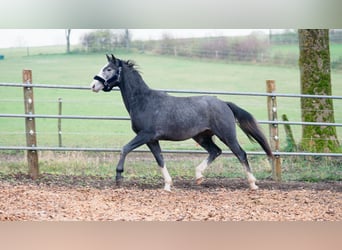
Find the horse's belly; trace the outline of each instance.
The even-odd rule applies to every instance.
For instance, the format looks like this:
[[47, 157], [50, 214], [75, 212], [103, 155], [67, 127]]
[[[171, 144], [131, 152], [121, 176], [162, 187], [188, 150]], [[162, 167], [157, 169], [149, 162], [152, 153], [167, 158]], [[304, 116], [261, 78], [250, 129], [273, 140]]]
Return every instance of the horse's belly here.
[[182, 141], [185, 140], [192, 138], [197, 135], [209, 129], [207, 127], [203, 127], [201, 128], [176, 128], [168, 130], [161, 134], [160, 139], [161, 140]]

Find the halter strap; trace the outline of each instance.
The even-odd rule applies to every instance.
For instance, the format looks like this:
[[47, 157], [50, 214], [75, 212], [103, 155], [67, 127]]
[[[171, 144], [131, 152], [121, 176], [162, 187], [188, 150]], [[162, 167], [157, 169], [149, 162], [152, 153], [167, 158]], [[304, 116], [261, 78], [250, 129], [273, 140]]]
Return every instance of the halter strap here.
[[101, 82], [104, 86], [103, 91], [107, 92], [111, 91], [114, 87], [115, 86], [119, 83], [120, 83], [121, 78], [122, 66], [122, 61], [118, 59], [117, 58], [118, 62], [118, 67], [115, 73], [112, 77], [107, 80], [97, 75], [95, 75], [93, 79]]
[[106, 82], [105, 79], [97, 75], [95, 75], [93, 79], [99, 81], [103, 84]]

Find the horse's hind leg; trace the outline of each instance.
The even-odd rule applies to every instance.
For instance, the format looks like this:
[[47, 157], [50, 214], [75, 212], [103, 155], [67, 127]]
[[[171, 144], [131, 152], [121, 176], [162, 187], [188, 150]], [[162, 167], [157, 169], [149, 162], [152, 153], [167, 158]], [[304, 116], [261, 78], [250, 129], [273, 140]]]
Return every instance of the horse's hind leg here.
[[[251, 189], [254, 190], [258, 189], [258, 187], [255, 183], [256, 179], [252, 173], [247, 159], [247, 155], [245, 151], [241, 148], [238, 142], [236, 137], [235, 124], [231, 124], [231, 126], [227, 127], [223, 133], [222, 130], [220, 130], [215, 131], [215, 133], [221, 141], [227, 145], [238, 159], [244, 167], [246, 172], [247, 178]], [[228, 122], [227, 122], [223, 124], [228, 124]]]
[[236, 139], [235, 137], [233, 141], [234, 142], [224, 141], [223, 141], [231, 150], [245, 168], [246, 173], [249, 184], [251, 189], [254, 190], [258, 189], [258, 186], [255, 184], [256, 180], [256, 179], [252, 173], [247, 159], [247, 155], [245, 151], [241, 148]]
[[203, 133], [194, 137], [193, 139], [206, 150], [209, 154], [208, 158], [204, 160], [201, 164], [196, 167], [196, 182], [199, 186], [203, 181], [203, 172], [222, 152], [222, 151], [212, 140], [212, 134], [210, 133]]
[[172, 180], [169, 174], [164, 161], [163, 157], [161, 153], [161, 149], [158, 141], [155, 141], [147, 143], [147, 145], [151, 151], [155, 158], [161, 170], [162, 174], [164, 178], [165, 183], [164, 190], [168, 191], [170, 192], [171, 190]]

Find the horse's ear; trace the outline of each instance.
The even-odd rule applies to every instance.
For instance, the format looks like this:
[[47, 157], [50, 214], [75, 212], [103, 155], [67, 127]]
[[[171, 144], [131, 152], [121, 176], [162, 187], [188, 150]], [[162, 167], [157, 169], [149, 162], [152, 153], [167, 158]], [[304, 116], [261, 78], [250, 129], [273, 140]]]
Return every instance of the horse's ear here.
[[111, 53], [112, 58], [111, 59], [114, 64], [116, 60], [116, 59], [114, 55], [112, 54]]
[[111, 60], [111, 59], [106, 53], [106, 56], [109, 63]]

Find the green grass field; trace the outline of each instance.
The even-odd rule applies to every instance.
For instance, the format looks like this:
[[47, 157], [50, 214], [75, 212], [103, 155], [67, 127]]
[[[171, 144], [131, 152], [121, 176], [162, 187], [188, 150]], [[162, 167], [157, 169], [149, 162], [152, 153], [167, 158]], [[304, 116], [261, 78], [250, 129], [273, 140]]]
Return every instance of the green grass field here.
[[[115, 55], [122, 59], [131, 59], [137, 62], [140, 71], [147, 84], [152, 88], [223, 91], [259, 92], [264, 93], [266, 88], [266, 79], [276, 79], [277, 92], [284, 93], [299, 93], [299, 67], [262, 66], [250, 64], [235, 64], [206, 60], [171, 57], [116, 51]], [[0, 60], [0, 82], [20, 83], [22, 79], [22, 69], [31, 69], [33, 73], [33, 83], [66, 85], [89, 86], [92, 78], [106, 62], [105, 56], [101, 54], [63, 54], [65, 47], [46, 47], [42, 48], [31, 48], [27, 57], [27, 49], [0, 49], [0, 54], [5, 54], [5, 60]], [[34, 89], [35, 114], [51, 114], [56, 115], [58, 111], [58, 98], [63, 98], [63, 115], [91, 115], [124, 116], [128, 115], [125, 109], [119, 92], [103, 93], [94, 93], [81, 90]], [[121, 147], [135, 135], [131, 131], [129, 121], [99, 121], [77, 120], [63, 120], [62, 124], [63, 136], [63, 146], [92, 147]], [[0, 146], [25, 146], [24, 119], [0, 118]], [[23, 88], [0, 87], [0, 113], [6, 113], [23, 114]], [[218, 96], [222, 99], [232, 101], [249, 111], [259, 120], [267, 120], [266, 97]], [[37, 119], [38, 146], [58, 146], [57, 119]], [[300, 121], [300, 100], [295, 98], [278, 98], [278, 119], [283, 114], [287, 114], [291, 121]], [[197, 149], [196, 144], [191, 140], [181, 142], [162, 142], [163, 149]], [[333, 95], [342, 95], [342, 72], [332, 71], [332, 77]], [[243, 148], [247, 150], [261, 150], [258, 145], [250, 143], [246, 136], [239, 132], [238, 136]], [[284, 128], [280, 127], [280, 138], [282, 147], [286, 146]], [[299, 141], [301, 134], [301, 127], [293, 126], [295, 137]], [[335, 112], [335, 118], [336, 122], [342, 123], [342, 112]], [[335, 100], [335, 110], [342, 110], [342, 101]], [[263, 130], [268, 134], [268, 127], [263, 125]], [[342, 131], [339, 127], [338, 132], [341, 137]]]
[[[173, 57], [165, 57], [132, 53], [126, 53], [118, 52], [117, 56], [124, 59], [132, 59], [136, 61], [145, 80], [152, 88], [224, 91], [265, 92], [267, 79], [275, 79], [277, 84], [277, 92], [284, 93], [299, 93], [299, 72], [297, 68], [235, 64]], [[25, 49], [14, 49], [0, 50], [0, 54], [5, 54], [6, 58], [0, 62], [0, 82], [21, 82], [21, 75], [22, 69], [32, 69], [34, 83], [89, 86], [92, 78], [104, 64], [106, 60], [103, 54], [74, 54], [70, 55], [62, 54], [62, 47], [52, 47], [48, 48], [30, 48], [30, 56], [26, 55]], [[119, 92], [105, 93], [104, 92], [96, 94], [89, 91], [46, 89], [35, 89], [35, 110], [37, 114], [58, 114], [58, 98], [63, 98], [63, 114], [70, 115], [106, 115], [127, 116]], [[132, 137], [129, 122], [73, 120], [63, 120], [62, 125], [64, 146], [79, 146], [120, 147]], [[24, 145], [24, 119], [2, 119], [0, 121], [2, 135], [0, 145]], [[0, 94], [0, 113], [23, 113], [22, 88], [2, 87]], [[259, 120], [267, 120], [266, 97], [219, 96], [223, 99], [232, 101], [251, 112]], [[45, 146], [56, 146], [58, 141], [57, 132], [57, 120], [51, 119], [37, 119], [38, 145]], [[299, 99], [291, 98], [278, 98], [278, 115], [286, 113], [291, 121], [300, 121]], [[342, 95], [342, 89], [340, 85], [342, 78], [342, 72], [333, 72], [333, 95]], [[194, 143], [190, 141], [179, 143], [168, 143], [170, 147], [193, 147]], [[248, 148], [255, 147], [242, 135], [239, 140]], [[300, 138], [300, 126], [293, 126], [296, 138]], [[335, 112], [336, 122], [342, 122], [342, 117], [339, 112]], [[341, 101], [335, 101], [335, 109], [339, 110], [342, 106]], [[281, 139], [284, 135], [281, 128]], [[265, 133], [268, 127], [264, 127]]]

